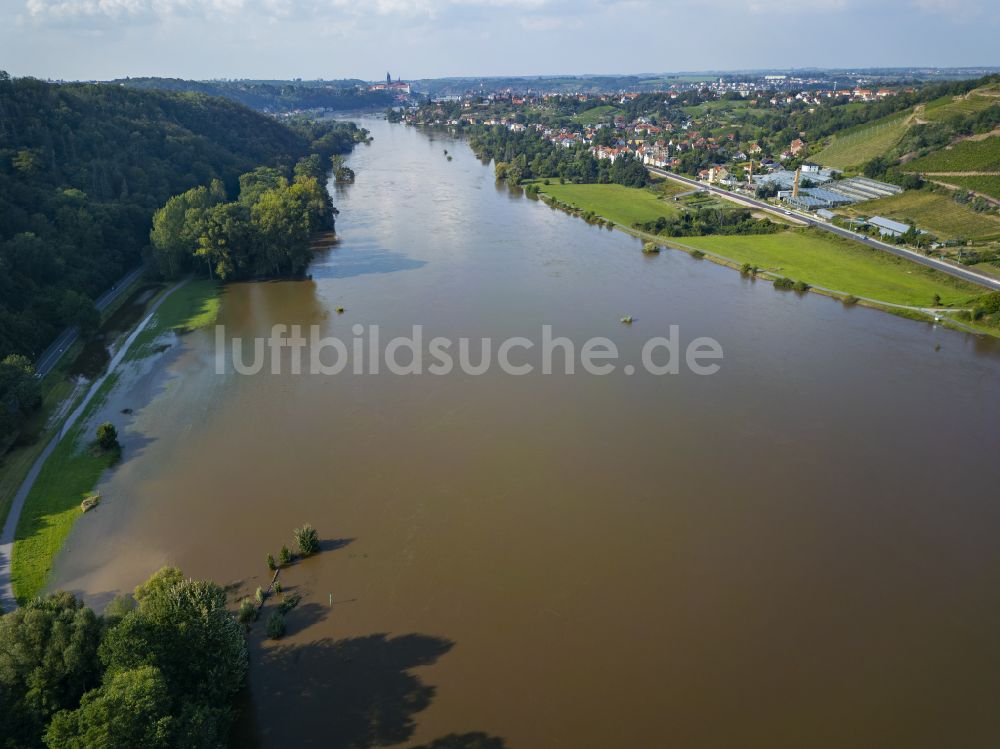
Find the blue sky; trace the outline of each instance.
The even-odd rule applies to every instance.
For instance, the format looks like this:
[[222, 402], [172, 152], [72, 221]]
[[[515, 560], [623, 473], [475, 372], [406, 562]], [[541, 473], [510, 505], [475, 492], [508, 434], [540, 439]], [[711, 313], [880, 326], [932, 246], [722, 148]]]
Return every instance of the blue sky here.
[[777, 67], [949, 66], [1000, 65], [1000, 14], [993, 0], [494, 0], [0, 0], [0, 68], [17, 75], [72, 79], [157, 75], [196, 78], [231, 77], [276, 78], [381, 78], [387, 70], [405, 78], [459, 75], [513, 75], [573, 73], [632, 73]]

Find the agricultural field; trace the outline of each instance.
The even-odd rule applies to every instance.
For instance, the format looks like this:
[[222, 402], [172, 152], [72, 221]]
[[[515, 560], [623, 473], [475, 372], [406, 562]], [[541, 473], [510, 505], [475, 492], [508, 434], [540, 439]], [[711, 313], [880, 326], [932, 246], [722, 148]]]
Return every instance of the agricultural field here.
[[889, 303], [925, 307], [933, 305], [936, 293], [945, 305], [964, 306], [983, 293], [984, 289], [939, 272], [849, 240], [822, 234], [815, 230], [791, 230], [769, 235], [688, 237], [664, 240], [668, 244], [679, 244], [715, 253], [738, 263], [749, 263], [767, 271], [815, 285]]
[[619, 113], [619, 110], [610, 105], [603, 105], [588, 109], [578, 113], [572, 119], [576, 122], [583, 125], [592, 125], [612, 118]]
[[859, 128], [847, 130], [835, 136], [828, 146], [810, 158], [821, 165], [840, 169], [847, 169], [861, 165], [875, 157], [887, 153], [899, 142], [911, 124], [912, 112], [903, 112]]
[[539, 183], [540, 191], [564, 203], [575, 206], [583, 211], [591, 211], [611, 221], [631, 227], [634, 223], [652, 221], [662, 216], [675, 216], [679, 212], [671, 200], [658, 197], [651, 189], [638, 189], [615, 184], [559, 184], [557, 179], [551, 179], [549, 185]]
[[901, 194], [856, 204], [839, 210], [855, 216], [869, 216], [877, 215], [907, 223], [913, 223], [920, 229], [930, 232], [942, 240], [955, 239], [985, 240], [1000, 237], [1000, 217], [986, 213], [978, 213], [966, 206], [958, 204], [948, 195], [926, 190], [909, 190]]
[[978, 176], [949, 176], [939, 178], [942, 182], [989, 196], [1000, 201], [1000, 176], [976, 175]]
[[950, 97], [944, 97], [928, 103], [921, 115], [921, 119], [933, 122], [943, 121], [955, 114], [963, 115], [974, 114], [986, 109], [995, 104], [1000, 104], [1000, 96], [998, 96], [998, 87], [994, 86], [974, 90], [966, 96]]
[[982, 140], [964, 140], [907, 163], [905, 167], [906, 171], [927, 173], [955, 171], [1000, 172], [1000, 136], [992, 136]]

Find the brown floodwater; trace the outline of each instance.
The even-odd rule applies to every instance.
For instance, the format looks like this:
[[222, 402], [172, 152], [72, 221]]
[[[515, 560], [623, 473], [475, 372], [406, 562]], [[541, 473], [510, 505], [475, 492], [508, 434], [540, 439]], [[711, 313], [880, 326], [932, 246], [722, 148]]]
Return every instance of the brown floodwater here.
[[[284, 586], [303, 595], [280, 642], [262, 640], [263, 621], [252, 634], [250, 711], [241, 725], [239, 745], [334, 747], [415, 746], [451, 734], [486, 734], [511, 749], [645, 747], [927, 748], [996, 746], [1000, 740], [1000, 495], [1000, 352], [989, 341], [810, 295], [798, 296], [678, 252], [643, 257], [639, 240], [594, 226], [500, 187], [460, 140], [371, 121], [375, 142], [350, 157], [358, 182], [337, 189], [339, 243], [315, 257], [312, 281], [238, 284], [226, 288], [219, 321], [231, 336], [267, 335], [273, 323], [311, 325], [349, 340], [353, 324], [380, 324], [384, 339], [422, 323], [426, 336], [538, 336], [543, 323], [576, 340], [607, 335], [634, 362], [642, 342], [678, 324], [683, 341], [711, 335], [724, 347], [722, 369], [712, 376], [467, 375], [216, 375], [213, 330], [195, 331], [123, 375], [103, 413], [120, 424], [124, 461], [101, 482], [102, 505], [79, 520], [56, 567], [52, 586], [79, 591], [98, 606], [168, 563], [250, 593], [268, 578], [263, 557], [291, 540], [291, 529], [308, 520], [324, 539], [324, 552], [283, 572]], [[448, 747], [494, 749], [469, 735]]]

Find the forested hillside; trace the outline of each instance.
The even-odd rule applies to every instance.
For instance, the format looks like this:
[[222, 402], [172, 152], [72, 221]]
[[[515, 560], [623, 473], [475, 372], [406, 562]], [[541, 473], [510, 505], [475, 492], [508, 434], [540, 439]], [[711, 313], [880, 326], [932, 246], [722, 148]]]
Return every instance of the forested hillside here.
[[385, 108], [393, 102], [393, 94], [382, 91], [364, 91], [355, 87], [362, 81], [327, 82], [319, 81], [198, 81], [169, 78], [131, 78], [115, 82], [130, 87], [151, 90], [200, 93], [227, 98], [258, 110], [273, 112], [285, 112], [298, 109], [324, 109], [338, 111]]
[[36, 357], [63, 327], [88, 314], [94, 299], [140, 260], [141, 251], [148, 246], [152, 215], [171, 196], [219, 180], [228, 196], [239, 194], [239, 176], [262, 166], [273, 166], [289, 176], [297, 159], [315, 153], [327, 161], [330, 154], [347, 152], [365, 133], [352, 125], [308, 123], [285, 125], [236, 103], [200, 95], [137, 90], [110, 84], [52, 84], [32, 79], [13, 79], [0, 72], [0, 360], [13, 352]]

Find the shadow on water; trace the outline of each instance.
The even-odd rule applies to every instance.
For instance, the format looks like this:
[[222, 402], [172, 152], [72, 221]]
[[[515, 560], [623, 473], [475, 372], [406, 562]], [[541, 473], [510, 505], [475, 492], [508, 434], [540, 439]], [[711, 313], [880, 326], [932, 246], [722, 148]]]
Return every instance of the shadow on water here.
[[[452, 648], [454, 644], [447, 639], [418, 634], [391, 637], [385, 633], [337, 641], [327, 638], [303, 645], [278, 646], [262, 652], [254, 670], [267, 698], [259, 703], [269, 714], [287, 716], [271, 732], [257, 721], [247, 700], [243, 718], [237, 727], [232, 746], [321, 746], [327, 749], [359, 749], [396, 744], [410, 740], [415, 729], [414, 715], [430, 706], [435, 690], [409, 671], [413, 668], [430, 665]], [[476, 744], [458, 745], [472, 749]], [[482, 749], [494, 749], [488, 743]]]
[[355, 539], [351, 538], [332, 538], [320, 540], [319, 545], [320, 552], [325, 552], [334, 551], [345, 547], [352, 543]]
[[313, 279], [338, 278], [348, 278], [365, 275], [390, 273], [418, 269], [426, 265], [426, 261], [412, 258], [402, 253], [376, 248], [352, 248], [350, 252], [331, 254], [324, 257], [317, 255], [310, 269]]
[[[315, 603], [305, 603], [297, 606], [286, 615], [286, 636], [293, 636], [309, 628], [324, 619], [330, 613], [330, 607]], [[269, 613], [270, 608], [263, 613]]]
[[460, 734], [450, 734], [425, 744], [412, 748], [415, 749], [508, 749], [503, 739], [480, 732], [471, 732]]

